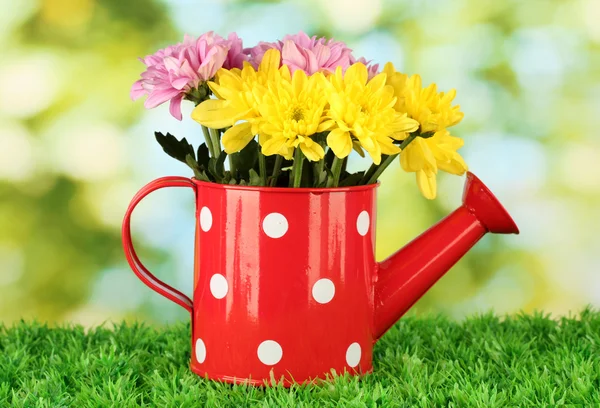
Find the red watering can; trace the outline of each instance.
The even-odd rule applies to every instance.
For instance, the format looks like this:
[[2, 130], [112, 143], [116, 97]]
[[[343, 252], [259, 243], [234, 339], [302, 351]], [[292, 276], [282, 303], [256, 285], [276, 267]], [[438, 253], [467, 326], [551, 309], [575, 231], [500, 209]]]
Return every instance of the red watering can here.
[[[191, 369], [200, 376], [222, 381], [257, 385], [278, 382], [287, 385], [312, 382], [325, 378], [334, 370], [338, 373], [364, 374], [372, 371], [372, 351], [374, 343], [487, 232], [518, 234], [518, 228], [507, 212], [482, 182], [471, 173], [467, 174], [462, 206], [392, 256], [380, 263], [375, 262], [376, 185], [323, 189], [250, 187], [216, 184], [180, 177], [164, 177], [151, 182], [140, 190], [129, 205], [123, 224], [122, 235], [126, 256], [133, 271], [150, 288], [188, 310], [192, 319], [192, 348]], [[142, 265], [132, 246], [130, 226], [131, 213], [139, 202], [151, 192], [164, 187], [187, 187], [193, 190], [196, 198], [196, 227], [193, 301], [184, 294], [159, 280]]]

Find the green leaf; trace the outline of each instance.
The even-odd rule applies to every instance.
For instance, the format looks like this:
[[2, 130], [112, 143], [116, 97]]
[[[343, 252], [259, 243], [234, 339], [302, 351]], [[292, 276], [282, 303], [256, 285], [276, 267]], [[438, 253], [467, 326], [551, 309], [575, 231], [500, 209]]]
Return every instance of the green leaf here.
[[317, 177], [316, 177], [314, 186], [317, 188], [321, 188], [326, 187], [326, 186], [328, 175], [327, 171], [324, 168]]
[[333, 161], [335, 157], [333, 150], [329, 149], [328, 149], [325, 155], [325, 159], [324, 157], [326, 167], [330, 169], [333, 163]]
[[199, 177], [197, 177], [199, 180], [208, 182], [212, 182], [212, 181], [209, 177], [205, 171], [201, 171]]
[[231, 185], [235, 185], [237, 184], [236, 180], [232, 178], [233, 179], [229, 180], [228, 184]]
[[328, 178], [333, 177], [333, 174], [330, 168], [329, 167], [325, 167], [324, 170], [326, 171], [327, 175]]
[[249, 185], [252, 186], [260, 186], [262, 181], [260, 176], [259, 175], [254, 169], [250, 169], [249, 172]]
[[349, 175], [342, 180], [339, 184], [340, 187], [355, 186], [359, 185], [362, 178], [364, 174], [364, 170], [359, 172]]
[[314, 142], [321, 144], [322, 147], [326, 145], [326, 140], [327, 136], [329, 133], [329, 131], [326, 131], [318, 133], [312, 135], [311, 138]]
[[276, 187], [288, 187], [289, 185], [289, 180], [292, 174], [291, 169], [285, 169], [287, 170], [282, 170], [277, 180], [277, 182]]
[[208, 169], [207, 169], [209, 174], [214, 178], [218, 180], [221, 178], [219, 177], [216, 169], [216, 165], [217, 159], [216, 159], [212, 157], [209, 160]]
[[197, 160], [199, 164], [205, 168], [208, 168], [209, 158], [210, 160], [209, 150], [206, 144], [207, 143], [203, 143], [198, 147], [197, 152]]
[[218, 183], [221, 183], [223, 179], [225, 174], [224, 167], [224, 162], [227, 156], [227, 154], [222, 150], [218, 158], [210, 157], [208, 165], [208, 171], [214, 178]]
[[186, 157], [189, 153], [195, 160], [195, 152], [193, 146], [187, 142], [186, 138], [179, 140], [174, 136], [169, 133], [166, 135], [164, 135], [160, 132], [155, 132], [155, 137], [157, 141], [162, 147], [164, 152], [170, 156], [182, 162], [187, 164]]
[[[347, 168], [348, 158], [349, 157], [347, 157], [343, 159], [342, 166], [342, 174], [343, 174], [347, 173], [346, 168]], [[340, 179], [341, 181], [341, 176]]]
[[213, 182], [207, 174], [204, 166], [198, 163], [190, 153], [186, 157], [186, 164], [192, 169], [194, 173], [194, 177], [198, 180], [209, 182]]
[[224, 175], [225, 171], [224, 163], [227, 157], [227, 153], [225, 151], [221, 151], [217, 160], [216, 164], [216, 168], [219, 173], [219, 174]]
[[239, 181], [239, 185], [242, 186], [247, 186], [247, 184], [246, 180], [243, 180], [243, 179]]
[[231, 172], [229, 171], [225, 171], [224, 176], [222, 180], [222, 183], [225, 184], [229, 184], [229, 183], [232, 179], [235, 180], [232, 176]]
[[239, 152], [231, 155], [231, 158], [237, 171], [240, 173], [241, 177], [247, 179], [249, 176], [249, 170], [255, 167], [257, 162], [259, 148], [258, 143], [254, 140], [252, 140]]
[[200, 179], [201, 175], [200, 173], [200, 169], [197, 162], [191, 154], [188, 154], [185, 159], [186, 159], [186, 164], [193, 170], [194, 174], [194, 176], [198, 179]]

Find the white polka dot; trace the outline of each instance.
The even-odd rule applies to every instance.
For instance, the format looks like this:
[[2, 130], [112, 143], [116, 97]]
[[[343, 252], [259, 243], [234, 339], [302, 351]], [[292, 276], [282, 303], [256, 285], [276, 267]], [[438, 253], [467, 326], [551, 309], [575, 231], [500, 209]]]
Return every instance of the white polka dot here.
[[206, 348], [205, 344], [202, 339], [198, 338], [196, 341], [195, 348], [195, 353], [198, 363], [202, 363], [205, 361], [206, 355]]
[[347, 350], [346, 355], [346, 360], [347, 364], [351, 367], [355, 367], [359, 364], [361, 357], [361, 348], [359, 344], [360, 343], [355, 342], [350, 345]]
[[272, 238], [281, 238], [287, 232], [288, 228], [288, 222], [286, 218], [282, 214], [278, 213], [269, 213], [264, 219], [262, 225], [264, 231], [266, 235]]
[[366, 211], [362, 211], [358, 216], [356, 224], [358, 232], [361, 236], [365, 236], [369, 230], [370, 224], [370, 217], [368, 212]]
[[205, 206], [202, 208], [200, 212], [200, 225], [203, 231], [207, 232], [211, 229], [212, 225], [212, 214], [209, 208]]
[[215, 298], [220, 299], [224, 298], [227, 294], [228, 290], [228, 283], [226, 279], [223, 275], [219, 274], [214, 274], [210, 280], [210, 288], [211, 292]]
[[263, 364], [268, 365], [275, 365], [281, 360], [283, 353], [282, 347], [275, 341], [271, 340], [267, 340], [262, 342], [259, 346], [257, 350], [257, 354], [259, 359]]
[[313, 286], [312, 291], [312, 295], [315, 300], [316, 301], [321, 304], [325, 304], [329, 302], [333, 299], [335, 292], [335, 285], [331, 280], [327, 279], [319, 279]]

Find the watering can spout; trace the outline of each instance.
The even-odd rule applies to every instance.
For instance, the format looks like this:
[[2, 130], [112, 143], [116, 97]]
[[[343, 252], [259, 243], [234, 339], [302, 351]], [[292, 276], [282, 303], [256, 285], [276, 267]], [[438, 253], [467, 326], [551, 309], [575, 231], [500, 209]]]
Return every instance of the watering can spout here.
[[472, 247], [488, 232], [504, 234], [518, 234], [519, 230], [512, 218], [488, 188], [473, 174], [468, 172], [464, 190], [462, 206], [387, 259], [380, 263], [375, 288], [375, 311], [374, 322], [375, 338], [378, 339], [434, 284]]

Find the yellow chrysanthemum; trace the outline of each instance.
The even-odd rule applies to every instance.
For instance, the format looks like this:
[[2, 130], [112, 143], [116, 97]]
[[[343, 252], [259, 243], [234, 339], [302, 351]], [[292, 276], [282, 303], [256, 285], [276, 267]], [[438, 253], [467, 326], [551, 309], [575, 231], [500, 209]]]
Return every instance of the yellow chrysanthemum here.
[[436, 84], [432, 84], [423, 89], [420, 75], [409, 76], [396, 71], [392, 63], [387, 63], [384, 68], [383, 72], [387, 74], [387, 79], [386, 83], [394, 89], [394, 95], [397, 99], [396, 103], [394, 107], [399, 113], [407, 113], [408, 117], [412, 118], [418, 121], [420, 125], [420, 133], [435, 132], [457, 124], [461, 121], [464, 115], [460, 110], [460, 105], [452, 106], [452, 102], [456, 95], [456, 91], [453, 89], [447, 93], [438, 93]]
[[290, 159], [295, 147], [299, 147], [307, 158], [312, 161], [317, 161], [323, 158], [325, 153], [322, 146], [312, 140], [310, 136], [322, 131], [327, 127], [320, 124], [324, 121], [323, 112], [327, 102], [323, 94], [326, 83], [324, 75], [320, 73], [316, 73], [308, 77], [303, 70], [296, 70], [291, 80], [287, 77], [281, 76], [270, 81], [268, 85], [269, 89], [264, 96], [259, 107], [259, 112], [263, 119], [259, 127], [260, 131], [264, 136], [264, 142], [261, 141], [263, 154], [267, 155], [280, 154]]
[[452, 106], [452, 102], [456, 95], [456, 90], [452, 89], [448, 93], [440, 92], [430, 103], [430, 109], [436, 117], [436, 125], [437, 123], [436, 131], [442, 130], [457, 124], [463, 119], [464, 113], [460, 111], [460, 106], [458, 105]]
[[403, 150], [400, 155], [401, 167], [408, 172], [415, 172], [419, 188], [423, 195], [430, 199], [435, 198], [437, 189], [436, 176], [438, 169], [454, 174], [461, 175], [467, 170], [467, 165], [457, 151], [464, 143], [462, 139], [450, 135], [447, 128], [460, 122], [464, 116], [459, 106], [452, 106], [452, 102], [456, 94], [455, 90], [445, 93], [438, 93], [436, 85], [432, 84], [423, 89], [420, 75], [408, 76], [396, 71], [391, 63], [386, 63], [383, 72], [387, 74], [387, 85], [391, 86], [397, 99], [394, 108], [399, 112], [404, 113], [419, 122], [419, 133], [423, 135], [434, 133], [429, 137], [416, 136]]
[[375, 164], [380, 164], [382, 154], [392, 155], [400, 152], [399, 147], [393, 144], [393, 140], [403, 140], [406, 136], [406, 132], [412, 132], [418, 128], [418, 124], [415, 120], [408, 118], [406, 114], [400, 114], [394, 108], [396, 100], [393, 94], [393, 88], [386, 85], [386, 74], [382, 73], [375, 76], [369, 82], [367, 67], [361, 63], [355, 63], [342, 74], [341, 66], [329, 78], [329, 84], [327, 98], [330, 105], [327, 115], [328, 121], [322, 126], [331, 130], [327, 138], [327, 144], [340, 159], [349, 155], [353, 147], [353, 138], [357, 139], [361, 147], [368, 152]]
[[267, 83], [281, 76], [290, 78], [289, 68], [284, 64], [280, 69], [280, 54], [278, 50], [273, 49], [266, 52], [257, 71], [248, 63], [244, 63], [243, 70], [235, 69], [230, 70], [220, 69], [217, 74], [217, 82], [209, 82], [210, 88], [219, 99], [210, 99], [203, 102], [192, 111], [192, 118], [204, 126], [215, 129], [220, 129], [232, 126], [223, 134], [222, 141], [225, 151], [229, 154], [239, 151], [245, 147], [259, 131], [260, 117], [259, 107], [261, 100], [267, 89]]
[[401, 167], [408, 172], [415, 172], [418, 186], [423, 195], [429, 199], [435, 199], [437, 190], [436, 175], [438, 169], [452, 174], [461, 175], [467, 171], [467, 166], [463, 159], [457, 151], [464, 143], [462, 139], [451, 135], [446, 129], [435, 133], [432, 137], [426, 138], [417, 137], [403, 150], [400, 156]]
[[388, 62], [384, 67], [382, 72], [386, 74], [386, 84], [392, 87], [396, 101], [394, 108], [399, 112], [404, 113], [406, 112], [405, 103], [405, 94], [407, 86], [408, 75], [401, 73], [396, 71], [392, 63]]

